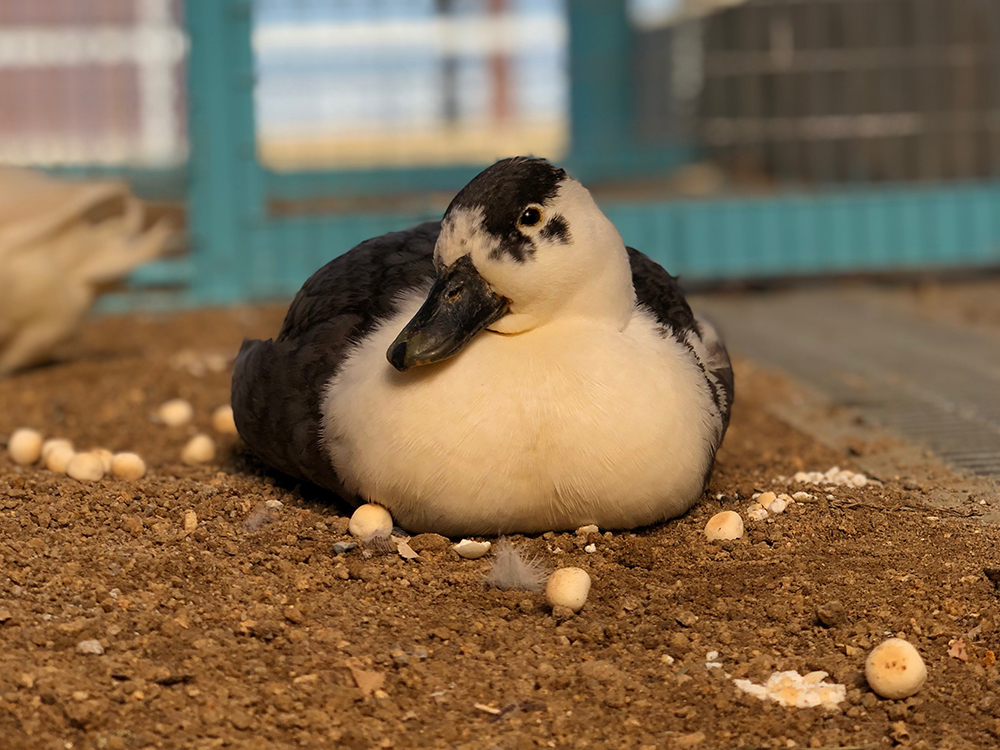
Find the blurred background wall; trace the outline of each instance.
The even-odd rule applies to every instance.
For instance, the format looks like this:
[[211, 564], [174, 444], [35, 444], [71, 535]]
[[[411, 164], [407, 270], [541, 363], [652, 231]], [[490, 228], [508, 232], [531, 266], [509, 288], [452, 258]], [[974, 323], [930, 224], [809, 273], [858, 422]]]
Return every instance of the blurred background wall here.
[[562, 162], [590, 186], [626, 240], [693, 282], [1000, 267], [1000, 5], [991, 0], [191, 0], [6, 0], [0, 7], [0, 163], [41, 167], [68, 177], [121, 176], [158, 206], [187, 220], [187, 251], [141, 270], [115, 304], [201, 304], [284, 297], [293, 293], [312, 270], [366, 237], [440, 215], [451, 196], [486, 163], [527, 152]]

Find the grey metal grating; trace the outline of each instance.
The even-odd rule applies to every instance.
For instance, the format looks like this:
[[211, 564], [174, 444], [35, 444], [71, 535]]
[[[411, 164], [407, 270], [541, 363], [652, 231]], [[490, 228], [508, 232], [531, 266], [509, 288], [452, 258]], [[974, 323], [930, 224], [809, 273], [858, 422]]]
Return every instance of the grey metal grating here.
[[872, 290], [822, 289], [758, 296], [707, 298], [697, 304], [718, 323], [732, 349], [768, 366], [780, 368], [828, 396], [834, 403], [855, 408], [871, 420], [931, 449], [949, 464], [973, 474], [1000, 477], [1000, 338], [921, 320], [887, 304]]

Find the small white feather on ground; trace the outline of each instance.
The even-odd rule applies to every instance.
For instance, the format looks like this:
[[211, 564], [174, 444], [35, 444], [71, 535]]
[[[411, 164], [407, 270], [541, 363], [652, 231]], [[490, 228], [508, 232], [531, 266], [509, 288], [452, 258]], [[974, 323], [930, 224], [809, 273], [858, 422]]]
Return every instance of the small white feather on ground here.
[[495, 546], [495, 559], [485, 580], [486, 586], [506, 590], [513, 589], [537, 592], [542, 590], [548, 578], [548, 569], [538, 558], [528, 558], [506, 539], [501, 539]]

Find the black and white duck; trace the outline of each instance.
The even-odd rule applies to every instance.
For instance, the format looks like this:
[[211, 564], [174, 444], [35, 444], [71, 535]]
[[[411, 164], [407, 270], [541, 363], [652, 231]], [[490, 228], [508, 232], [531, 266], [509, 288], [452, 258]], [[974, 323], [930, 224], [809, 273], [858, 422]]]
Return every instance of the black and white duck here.
[[733, 376], [728, 353], [712, 327], [694, 316], [675, 278], [643, 254], [628, 247], [585, 188], [563, 170], [542, 159], [519, 157], [498, 161], [478, 175], [456, 195], [441, 220], [369, 239], [317, 270], [295, 297], [276, 339], [244, 342], [233, 371], [232, 402], [239, 434], [256, 455], [273, 468], [331, 490], [353, 504], [374, 502], [387, 508], [398, 525], [410, 531], [458, 535], [564, 530], [592, 523], [607, 529], [635, 528], [682, 514], [701, 497], [728, 425], [733, 395]]

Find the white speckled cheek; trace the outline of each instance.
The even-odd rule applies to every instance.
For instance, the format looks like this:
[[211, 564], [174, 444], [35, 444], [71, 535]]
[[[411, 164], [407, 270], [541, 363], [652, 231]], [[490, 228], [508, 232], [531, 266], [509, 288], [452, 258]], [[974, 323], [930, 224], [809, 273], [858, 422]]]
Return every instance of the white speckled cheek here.
[[499, 244], [498, 240], [487, 233], [483, 227], [483, 208], [478, 207], [469, 209], [453, 209], [442, 226], [442, 230], [435, 247], [435, 257], [441, 266], [450, 266], [464, 255], [471, 254], [474, 261], [481, 271], [482, 263], [488, 259], [491, 251]]

